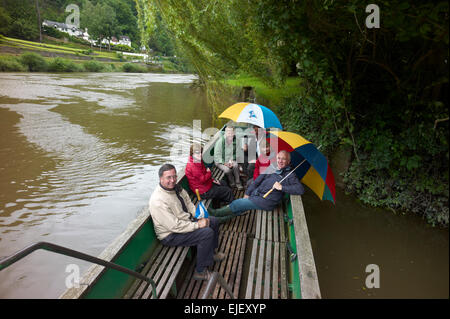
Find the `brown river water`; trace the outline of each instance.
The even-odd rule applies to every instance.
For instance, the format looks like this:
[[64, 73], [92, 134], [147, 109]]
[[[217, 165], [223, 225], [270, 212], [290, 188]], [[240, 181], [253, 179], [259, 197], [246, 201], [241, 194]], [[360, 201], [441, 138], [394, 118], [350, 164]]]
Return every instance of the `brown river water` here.
[[[128, 225], [145, 205], [157, 182], [157, 170], [162, 163], [171, 162], [178, 168], [183, 168], [186, 158], [172, 151], [175, 144], [187, 145], [192, 134], [193, 119], [201, 121], [202, 130], [212, 125], [211, 115], [203, 93], [189, 88], [193, 75], [146, 74], [54, 74], [0, 73], [0, 121], [1, 125], [0, 152], [0, 256], [7, 256], [35, 242], [46, 241], [69, 247], [97, 257]], [[320, 200], [308, 189], [303, 198], [322, 296], [326, 298], [449, 298], [448, 231], [429, 227], [419, 217], [396, 215], [391, 212], [365, 207], [356, 200], [338, 190], [336, 206]], [[67, 267], [73, 264], [78, 265], [81, 275], [91, 264], [45, 251], [36, 251], [8, 268], [0, 272], [0, 298], [56, 298], [66, 289]], [[368, 265], [378, 266], [377, 287], [369, 288], [365, 280], [376, 272], [366, 271]]]

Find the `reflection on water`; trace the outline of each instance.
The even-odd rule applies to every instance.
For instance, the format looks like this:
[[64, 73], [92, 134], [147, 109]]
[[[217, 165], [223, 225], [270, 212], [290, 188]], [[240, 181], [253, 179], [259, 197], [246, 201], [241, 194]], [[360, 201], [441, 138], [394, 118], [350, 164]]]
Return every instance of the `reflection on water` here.
[[[169, 161], [181, 168], [187, 159], [171, 156], [174, 136], [183, 136], [183, 143], [188, 144], [192, 129], [192, 119], [200, 119], [204, 128], [210, 127], [210, 115], [203, 95], [188, 88], [194, 77], [189, 75], [130, 74], [84, 74], [80, 75], [28, 74], [2, 74], [0, 76], [0, 122], [2, 126], [2, 137], [0, 141], [0, 256], [6, 256], [30, 244], [40, 241], [51, 241], [97, 256], [115, 237], [121, 233], [146, 203], [151, 192], [157, 182], [157, 170], [162, 163]], [[0, 297], [32, 297], [55, 298], [65, 289], [65, 267], [70, 263], [79, 264], [82, 273], [90, 264], [45, 252], [36, 252], [0, 273]]]

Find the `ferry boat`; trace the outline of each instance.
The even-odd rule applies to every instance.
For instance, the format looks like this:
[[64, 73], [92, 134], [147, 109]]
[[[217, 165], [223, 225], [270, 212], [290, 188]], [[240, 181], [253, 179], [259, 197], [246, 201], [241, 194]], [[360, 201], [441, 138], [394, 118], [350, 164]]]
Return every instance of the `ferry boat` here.
[[[286, 194], [281, 204], [272, 211], [256, 210], [247, 212], [226, 222], [220, 226], [219, 241], [219, 250], [225, 253], [227, 257], [213, 265], [213, 274], [209, 281], [199, 281], [192, 278], [196, 261], [195, 254], [195, 247], [168, 247], [161, 244], [156, 236], [148, 207], [143, 208], [140, 213], [116, 239], [97, 257], [92, 256], [50, 243], [43, 242], [32, 245], [17, 253], [0, 261], [0, 271], [39, 248], [92, 262], [93, 264], [80, 279], [79, 285], [66, 290], [59, 298], [66, 299], [82, 298], [91, 299], [147, 299], [209, 299], [314, 299], [321, 298], [320, 289], [301, 196]], [[188, 191], [195, 204], [197, 199], [188, 186], [187, 179], [183, 170], [178, 172], [178, 184]], [[213, 154], [215, 143], [224, 130], [225, 125], [204, 147], [204, 154]], [[213, 177], [220, 180], [224, 175], [218, 168], [212, 167]], [[244, 191], [234, 190], [235, 198], [243, 197]], [[205, 206], [211, 205], [211, 201], [206, 201]]]

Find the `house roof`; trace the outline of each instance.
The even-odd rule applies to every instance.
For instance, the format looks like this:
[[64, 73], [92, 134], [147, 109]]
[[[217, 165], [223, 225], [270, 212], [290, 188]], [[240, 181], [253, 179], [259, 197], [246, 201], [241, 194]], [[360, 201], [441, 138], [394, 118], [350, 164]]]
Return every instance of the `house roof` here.
[[54, 27], [58, 27], [62, 29], [72, 29], [81, 30], [74, 25], [70, 25], [65, 23], [57, 22], [49, 20], [44, 20], [43, 23], [44, 24]]

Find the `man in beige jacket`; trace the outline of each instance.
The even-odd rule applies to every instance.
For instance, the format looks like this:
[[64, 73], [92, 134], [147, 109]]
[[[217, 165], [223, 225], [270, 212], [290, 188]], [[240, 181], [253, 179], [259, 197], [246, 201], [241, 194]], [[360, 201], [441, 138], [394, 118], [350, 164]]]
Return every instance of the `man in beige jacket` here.
[[195, 219], [195, 206], [191, 201], [187, 192], [177, 184], [177, 175], [175, 167], [170, 164], [164, 164], [159, 171], [160, 184], [156, 188], [152, 194], [149, 201], [149, 207], [155, 230], [157, 236], [163, 245], [170, 246], [197, 246], [197, 261], [194, 279], [199, 280], [205, 280], [209, 279], [211, 275], [207, 267], [212, 265], [214, 261], [220, 261], [225, 257], [223, 253], [214, 253], [218, 246], [219, 221], [211, 215], [209, 218]]

